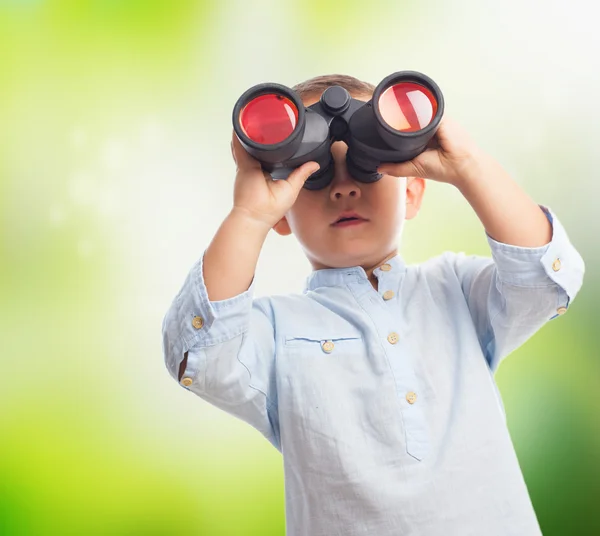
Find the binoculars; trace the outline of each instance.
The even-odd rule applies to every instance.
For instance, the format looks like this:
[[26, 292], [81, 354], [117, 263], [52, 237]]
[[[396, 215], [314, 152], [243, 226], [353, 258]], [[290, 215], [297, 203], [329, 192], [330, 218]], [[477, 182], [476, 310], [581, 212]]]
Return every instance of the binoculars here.
[[308, 161], [317, 161], [321, 167], [305, 181], [304, 188], [311, 190], [323, 189], [332, 181], [334, 174], [334, 162], [330, 149], [333, 142], [344, 141], [347, 145], [346, 162], [349, 173], [359, 182], [372, 183], [383, 177], [377, 170], [378, 166], [387, 162], [397, 163], [410, 160], [423, 152], [439, 126], [444, 110], [443, 94], [435, 82], [424, 74], [414, 71], [400, 71], [386, 77], [377, 86], [370, 100], [366, 102], [353, 98], [342, 86], [330, 86], [322, 93], [318, 102], [306, 108], [296, 92], [286, 86], [274, 83], [258, 84], [245, 91], [237, 101], [233, 111], [233, 127], [236, 135], [247, 152], [261, 163], [262, 168], [274, 179], [286, 179], [293, 170]]

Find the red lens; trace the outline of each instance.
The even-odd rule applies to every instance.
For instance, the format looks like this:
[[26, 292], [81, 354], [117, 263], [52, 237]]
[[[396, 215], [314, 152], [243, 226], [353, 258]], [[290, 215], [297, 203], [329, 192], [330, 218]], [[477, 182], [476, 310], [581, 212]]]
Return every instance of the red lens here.
[[286, 139], [294, 130], [298, 121], [298, 111], [294, 103], [286, 97], [276, 94], [264, 94], [253, 99], [240, 111], [240, 124], [244, 133], [253, 141], [262, 144], [276, 144]]
[[425, 128], [433, 119], [437, 111], [437, 100], [429, 89], [419, 84], [411, 82], [400, 82], [386, 89], [379, 98], [379, 110], [383, 119], [390, 127], [402, 132], [414, 132]]

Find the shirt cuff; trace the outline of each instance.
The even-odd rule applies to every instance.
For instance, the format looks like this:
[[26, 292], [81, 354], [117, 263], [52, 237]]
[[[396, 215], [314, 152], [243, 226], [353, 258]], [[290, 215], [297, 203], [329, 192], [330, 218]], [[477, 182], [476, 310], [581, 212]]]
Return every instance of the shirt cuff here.
[[486, 231], [486, 236], [491, 249], [492, 256], [498, 271], [499, 279], [505, 283], [520, 286], [548, 286], [555, 283], [566, 291], [569, 301], [573, 299], [581, 287], [585, 268], [583, 260], [578, 252], [571, 243], [564, 228], [552, 210], [544, 205], [538, 205], [542, 210], [552, 225], [552, 237], [549, 243], [539, 247], [526, 247], [507, 244], [495, 240]]
[[[224, 342], [239, 335], [248, 329], [255, 284], [255, 277], [251, 282], [248, 289], [233, 297], [223, 300], [213, 301], [209, 300], [203, 273], [203, 265], [204, 253], [190, 270], [170, 312], [169, 325], [178, 331], [178, 336], [173, 338], [180, 351], [186, 351], [193, 346], [202, 347], [210, 346]], [[173, 327], [172, 323], [179, 324]]]

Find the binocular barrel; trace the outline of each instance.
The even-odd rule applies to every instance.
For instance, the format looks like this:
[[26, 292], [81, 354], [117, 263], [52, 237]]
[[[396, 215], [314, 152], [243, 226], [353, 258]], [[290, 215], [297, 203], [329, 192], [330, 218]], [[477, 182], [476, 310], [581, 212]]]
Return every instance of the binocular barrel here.
[[413, 71], [400, 71], [387, 77], [378, 84], [369, 102], [353, 98], [342, 86], [332, 86], [326, 89], [315, 104], [306, 108], [295, 91], [281, 84], [265, 83], [254, 86], [243, 93], [234, 106], [233, 125], [235, 133], [243, 146], [274, 179], [285, 179], [297, 167], [310, 160], [317, 161], [321, 167], [303, 184], [306, 189], [322, 189], [331, 182], [334, 172], [334, 164], [330, 149], [333, 142], [342, 140], [349, 146], [346, 158], [350, 175], [362, 182], [374, 182], [382, 177], [376, 170], [383, 162], [403, 162], [414, 158], [424, 150], [436, 131], [443, 114], [444, 104], [442, 93], [436, 83], [424, 74]]

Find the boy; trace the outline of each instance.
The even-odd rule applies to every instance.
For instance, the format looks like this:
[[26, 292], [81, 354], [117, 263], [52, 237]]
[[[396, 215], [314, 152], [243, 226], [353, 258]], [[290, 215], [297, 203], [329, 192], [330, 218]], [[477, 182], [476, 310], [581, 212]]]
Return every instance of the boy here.
[[[321, 190], [302, 189], [303, 183], [319, 166], [311, 161], [296, 169], [287, 180], [272, 181], [233, 135], [232, 148], [237, 167], [233, 207], [206, 250], [191, 270], [163, 321], [164, 355], [168, 371], [186, 389], [256, 427], [284, 456], [286, 532], [289, 536], [343, 536], [537, 535], [541, 533], [516, 457], [493, 375], [502, 359], [532, 336], [544, 323], [565, 312], [581, 287], [585, 265], [552, 210], [532, 201], [491, 157], [478, 148], [456, 124], [444, 117], [429, 149], [408, 163], [381, 165], [382, 179], [369, 185], [354, 180], [345, 167], [345, 142], [332, 144], [335, 172], [332, 184]], [[481, 219], [491, 250], [491, 258], [447, 252], [419, 265], [406, 265], [397, 251], [404, 221], [418, 215], [427, 179], [450, 183], [459, 189]], [[312, 266], [303, 294], [253, 298], [254, 274], [261, 247], [270, 229], [296, 236]], [[319, 76], [295, 87], [307, 107], [318, 100], [325, 87], [341, 84], [355, 98], [368, 101], [375, 87], [349, 76]], [[338, 223], [341, 217], [354, 215], [353, 223]]]

